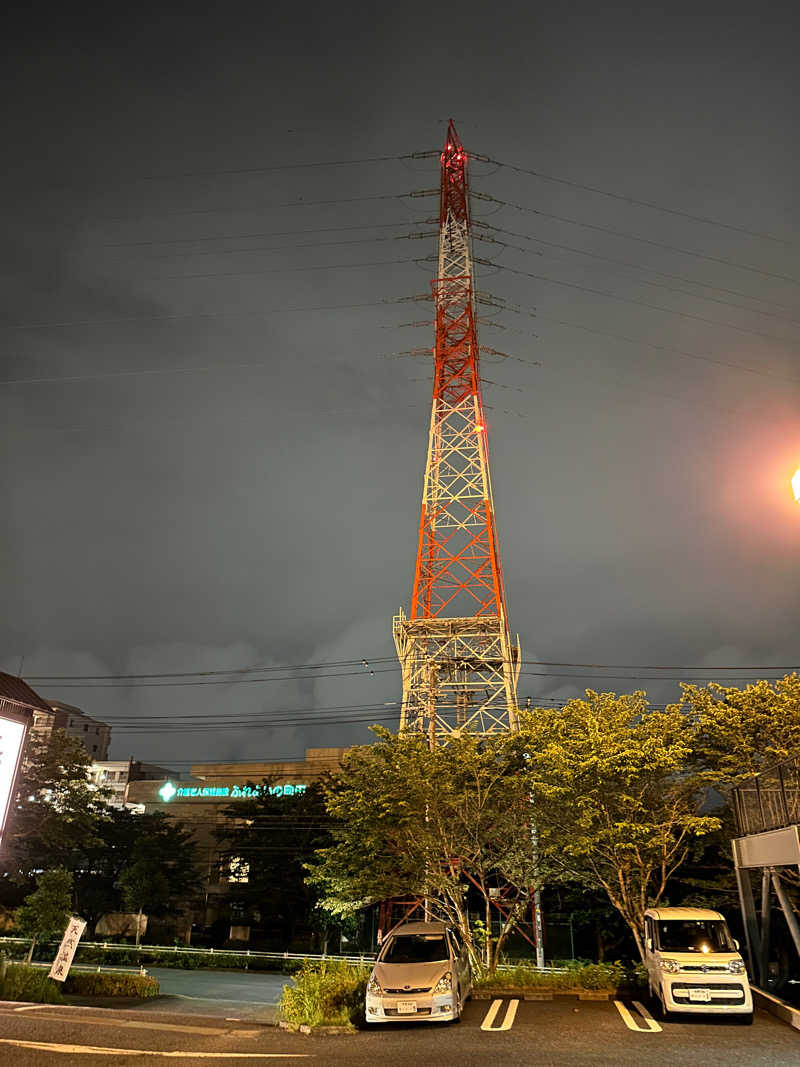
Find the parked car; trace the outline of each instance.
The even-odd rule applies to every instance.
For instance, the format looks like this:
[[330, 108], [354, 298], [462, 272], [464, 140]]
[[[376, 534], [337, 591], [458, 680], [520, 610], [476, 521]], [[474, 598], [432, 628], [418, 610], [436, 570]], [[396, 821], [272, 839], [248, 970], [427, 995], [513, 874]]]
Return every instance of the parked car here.
[[409, 922], [396, 927], [385, 939], [367, 985], [366, 1000], [366, 1021], [370, 1024], [401, 1021], [458, 1022], [472, 987], [471, 972], [467, 951], [458, 933], [441, 922]]
[[739, 952], [739, 944], [731, 936], [723, 915], [716, 911], [697, 908], [652, 908], [645, 912], [645, 935], [646, 963], [650, 993], [658, 1001], [663, 1018], [679, 1012], [737, 1015], [743, 1023], [753, 1022], [753, 1001], [744, 962]]

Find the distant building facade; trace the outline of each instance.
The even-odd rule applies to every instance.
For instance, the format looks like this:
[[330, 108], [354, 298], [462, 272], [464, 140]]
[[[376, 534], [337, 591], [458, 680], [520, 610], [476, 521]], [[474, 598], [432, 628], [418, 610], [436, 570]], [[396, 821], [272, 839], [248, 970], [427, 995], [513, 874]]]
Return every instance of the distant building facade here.
[[[126, 804], [126, 793], [129, 783], [138, 781], [179, 779], [179, 775], [170, 769], [158, 765], [130, 759], [125, 761], [93, 760], [89, 770], [89, 778], [92, 784], [111, 793], [107, 801], [108, 805], [115, 808], [134, 807], [134, 804]], [[135, 805], [136, 810], [144, 810], [143, 805]]]
[[130, 780], [125, 793], [126, 806], [149, 813], [160, 812], [182, 823], [193, 832], [201, 865], [198, 873], [202, 883], [203, 908], [193, 916], [197, 925], [206, 927], [228, 912], [227, 898], [231, 884], [248, 882], [248, 871], [233, 859], [225, 864], [215, 832], [237, 820], [226, 812], [239, 802], [253, 796], [252, 785], [260, 786], [266, 779], [275, 795], [289, 797], [303, 792], [327, 773], [339, 770], [346, 748], [307, 749], [302, 760], [294, 760], [230, 763], [205, 763], [193, 765], [190, 779], [180, 781], [170, 777], [160, 780]]
[[107, 761], [111, 737], [111, 726], [86, 714], [80, 708], [61, 702], [50, 702], [44, 708], [35, 708], [32, 732], [33, 743], [48, 744], [54, 728], [60, 729], [81, 743], [92, 760]]

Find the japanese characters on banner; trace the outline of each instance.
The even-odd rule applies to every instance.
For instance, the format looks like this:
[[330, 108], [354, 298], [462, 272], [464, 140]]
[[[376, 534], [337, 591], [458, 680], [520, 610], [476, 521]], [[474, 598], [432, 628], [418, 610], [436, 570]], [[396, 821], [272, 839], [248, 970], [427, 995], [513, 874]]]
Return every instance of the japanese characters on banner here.
[[80, 918], [72, 917], [69, 922], [58, 952], [49, 972], [49, 977], [62, 982], [66, 979], [80, 939], [86, 927], [86, 922]]
[[15, 717], [8, 717], [0, 711], [0, 842], [2, 837], [7, 814], [12, 801], [17, 768], [25, 736], [26, 726], [24, 721]]

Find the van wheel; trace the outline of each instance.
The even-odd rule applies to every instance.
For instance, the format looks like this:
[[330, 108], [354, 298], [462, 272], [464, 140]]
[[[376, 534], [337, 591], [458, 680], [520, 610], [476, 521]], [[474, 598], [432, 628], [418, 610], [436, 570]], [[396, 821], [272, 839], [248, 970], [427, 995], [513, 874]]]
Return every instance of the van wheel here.
[[461, 1013], [463, 1009], [463, 1002], [460, 989], [459, 990], [456, 1004], [456, 1008], [452, 1022], [453, 1025], [457, 1024], [461, 1022]]

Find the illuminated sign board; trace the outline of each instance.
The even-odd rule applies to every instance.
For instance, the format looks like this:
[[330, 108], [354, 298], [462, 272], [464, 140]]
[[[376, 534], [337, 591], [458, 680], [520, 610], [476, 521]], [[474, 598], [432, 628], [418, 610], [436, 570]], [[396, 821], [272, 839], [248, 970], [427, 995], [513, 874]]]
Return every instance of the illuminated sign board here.
[[257, 797], [266, 792], [273, 796], [292, 796], [304, 793], [308, 787], [304, 784], [292, 784], [278, 785], [267, 787], [250, 785], [246, 783], [227, 786], [210, 786], [176, 785], [168, 781], [157, 791], [164, 801], [168, 802], [174, 798], [182, 800], [191, 799], [245, 799]]
[[27, 719], [2, 710], [0, 714], [0, 843], [2, 841], [7, 815], [13, 799], [18, 766], [19, 766], [27, 728]]

